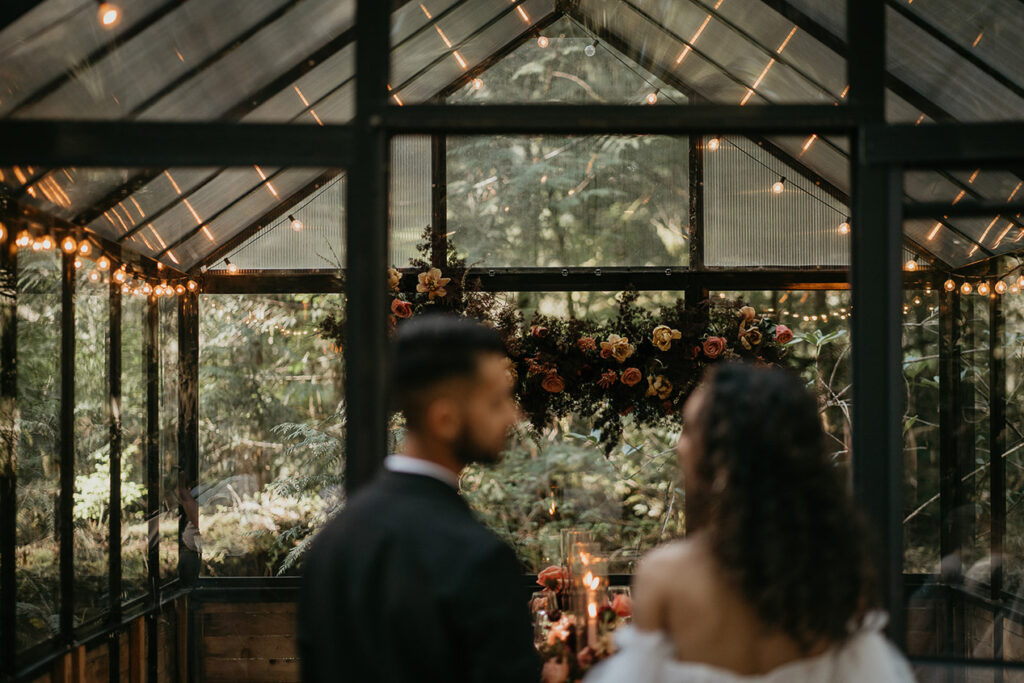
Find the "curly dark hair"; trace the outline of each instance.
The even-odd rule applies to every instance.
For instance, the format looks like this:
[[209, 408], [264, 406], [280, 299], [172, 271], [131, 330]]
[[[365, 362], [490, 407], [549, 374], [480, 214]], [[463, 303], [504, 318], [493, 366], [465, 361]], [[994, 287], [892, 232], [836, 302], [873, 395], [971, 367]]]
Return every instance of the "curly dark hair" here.
[[842, 642], [877, 604], [876, 579], [869, 552], [866, 527], [835, 467], [826, 456], [824, 435], [816, 399], [793, 373], [780, 368], [763, 368], [732, 362], [712, 370], [706, 378], [703, 404], [698, 406], [695, 424], [688, 425], [700, 447], [694, 483], [688, 525], [707, 531], [713, 555], [728, 579], [753, 608], [764, 625], [790, 635], [805, 652], [821, 641]]

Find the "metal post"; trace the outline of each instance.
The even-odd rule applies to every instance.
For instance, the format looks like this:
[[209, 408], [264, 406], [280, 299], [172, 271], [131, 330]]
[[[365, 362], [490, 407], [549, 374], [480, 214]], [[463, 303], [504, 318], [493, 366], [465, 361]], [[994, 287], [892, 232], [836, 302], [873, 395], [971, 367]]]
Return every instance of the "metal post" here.
[[[957, 582], [962, 572], [955, 512], [960, 485], [958, 464], [963, 391], [961, 386], [962, 320], [960, 293], [954, 292], [943, 292], [940, 305], [939, 334], [939, 429], [940, 436], [939, 457], [940, 488], [939, 505], [939, 553], [941, 560], [941, 583]], [[944, 614], [943, 641], [940, 645], [940, 652], [948, 655], [954, 652], [955, 610], [952, 593]]]
[[108, 410], [109, 426], [110, 502], [109, 526], [110, 550], [108, 575], [110, 623], [119, 623], [121, 613], [121, 581], [122, 577], [121, 526], [121, 510], [122, 408], [122, 295], [120, 286], [112, 278], [109, 287], [109, 334], [108, 357]]
[[432, 215], [431, 228], [432, 239], [431, 246], [431, 262], [435, 267], [444, 268], [447, 262], [447, 252], [448, 246], [447, 231], [447, 138], [444, 134], [431, 135], [431, 177], [432, 181], [431, 210]]
[[[184, 473], [187, 485], [197, 481], [199, 474], [198, 404], [199, 320], [198, 295], [191, 293], [187, 293], [179, 298], [178, 307], [178, 414], [177, 433], [179, 466]], [[180, 539], [187, 523], [183, 508], [179, 505], [178, 543], [177, 547], [180, 559]]]
[[[688, 139], [689, 146], [688, 163], [689, 198], [689, 271], [704, 271], [704, 173], [703, 160], [704, 138], [697, 135], [691, 135]], [[709, 293], [705, 282], [701, 280], [685, 289], [684, 303], [689, 307], [694, 307], [708, 299]]]
[[349, 214], [346, 233], [347, 287], [346, 323], [349, 330], [345, 361], [347, 375], [346, 398], [347, 423], [359, 427], [346, 429], [345, 484], [349, 494], [371, 479], [383, 458], [386, 447], [385, 349], [387, 345], [384, 277], [387, 264], [388, 220], [388, 138], [381, 125], [386, 102], [389, 59], [390, 5], [376, 0], [359, 0], [357, 4], [357, 79], [356, 115], [354, 121], [353, 157], [361, 162], [359, 172], [350, 174], [347, 203]]
[[[153, 605], [158, 604], [160, 596], [159, 529], [159, 505], [160, 483], [159, 458], [159, 299], [152, 294], [147, 300], [146, 319], [144, 334], [144, 353], [146, 373], [146, 458], [148, 545], [148, 577], [150, 598]], [[158, 644], [157, 613], [147, 614], [146, 626], [147, 652], [146, 662], [149, 669], [149, 680], [156, 681]]]
[[[1004, 542], [1006, 530], [1006, 469], [1004, 456], [1006, 449], [1006, 357], [1004, 343], [1005, 316], [1001, 297], [994, 293], [989, 300], [989, 350], [990, 434], [990, 523], [991, 527], [990, 548], [991, 574], [990, 580], [991, 598], [996, 605], [1001, 605], [1003, 588], [1004, 556]], [[1002, 609], [997, 609], [994, 619], [993, 632], [993, 659], [1002, 659]]]
[[75, 411], [75, 355], [76, 349], [75, 328], [76, 272], [73, 255], [62, 253], [61, 285], [62, 297], [61, 320], [61, 395], [59, 430], [60, 450], [58, 517], [59, 541], [60, 613], [60, 643], [70, 643], [73, 637], [74, 588], [73, 543], [73, 504], [75, 469], [74, 415]]
[[16, 378], [17, 324], [17, 250], [8, 232], [0, 244], [0, 337], [0, 677], [13, 674], [15, 667], [16, 645], [16, 560], [17, 474], [16, 467], [17, 431], [17, 389]]

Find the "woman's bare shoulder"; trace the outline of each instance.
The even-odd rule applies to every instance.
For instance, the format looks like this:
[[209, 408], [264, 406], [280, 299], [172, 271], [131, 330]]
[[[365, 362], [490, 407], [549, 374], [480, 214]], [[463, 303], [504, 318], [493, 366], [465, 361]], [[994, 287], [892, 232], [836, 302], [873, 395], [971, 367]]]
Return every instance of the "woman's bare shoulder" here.
[[688, 540], [680, 540], [661, 546], [644, 556], [638, 566], [633, 585], [634, 609], [634, 621], [639, 628], [649, 630], [664, 629], [667, 625], [667, 608], [671, 605], [677, 609], [681, 603], [691, 602], [689, 596], [697, 600], [703, 591], [701, 585], [706, 574], [707, 557], [701, 544]]

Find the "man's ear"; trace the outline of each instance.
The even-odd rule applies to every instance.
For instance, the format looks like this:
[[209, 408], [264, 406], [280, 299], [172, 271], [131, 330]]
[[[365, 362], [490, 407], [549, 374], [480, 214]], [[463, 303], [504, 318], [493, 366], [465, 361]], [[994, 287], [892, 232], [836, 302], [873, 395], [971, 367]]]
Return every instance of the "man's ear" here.
[[442, 441], [451, 442], [457, 438], [462, 429], [462, 412], [457, 400], [452, 396], [442, 395], [437, 397], [431, 402], [426, 411], [424, 423], [427, 433]]

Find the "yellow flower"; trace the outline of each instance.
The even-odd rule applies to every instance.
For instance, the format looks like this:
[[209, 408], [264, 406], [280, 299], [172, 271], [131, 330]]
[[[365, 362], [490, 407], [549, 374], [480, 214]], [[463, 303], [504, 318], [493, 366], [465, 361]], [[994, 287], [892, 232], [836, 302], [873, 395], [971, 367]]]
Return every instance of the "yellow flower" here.
[[647, 391], [646, 396], [651, 397], [656, 396], [660, 399], [665, 400], [669, 398], [673, 390], [673, 385], [667, 378], [662, 375], [658, 375], [652, 378], [648, 375], [648, 382], [649, 386]]
[[448, 295], [445, 287], [452, 279], [443, 277], [441, 271], [435, 267], [426, 272], [418, 274], [417, 292], [422, 293], [427, 293], [430, 300]]
[[629, 343], [628, 338], [622, 337], [616, 334], [610, 334], [607, 341], [601, 342], [601, 349], [600, 354], [602, 358], [613, 358], [621, 364], [635, 352], [635, 347]]
[[666, 325], [659, 325], [653, 330], [652, 337], [652, 342], [656, 347], [662, 351], [668, 351], [671, 347], [672, 341], [681, 339], [682, 335], [680, 331], [673, 329]]
[[398, 291], [400, 286], [401, 273], [396, 268], [388, 268], [388, 286], [391, 291]]

